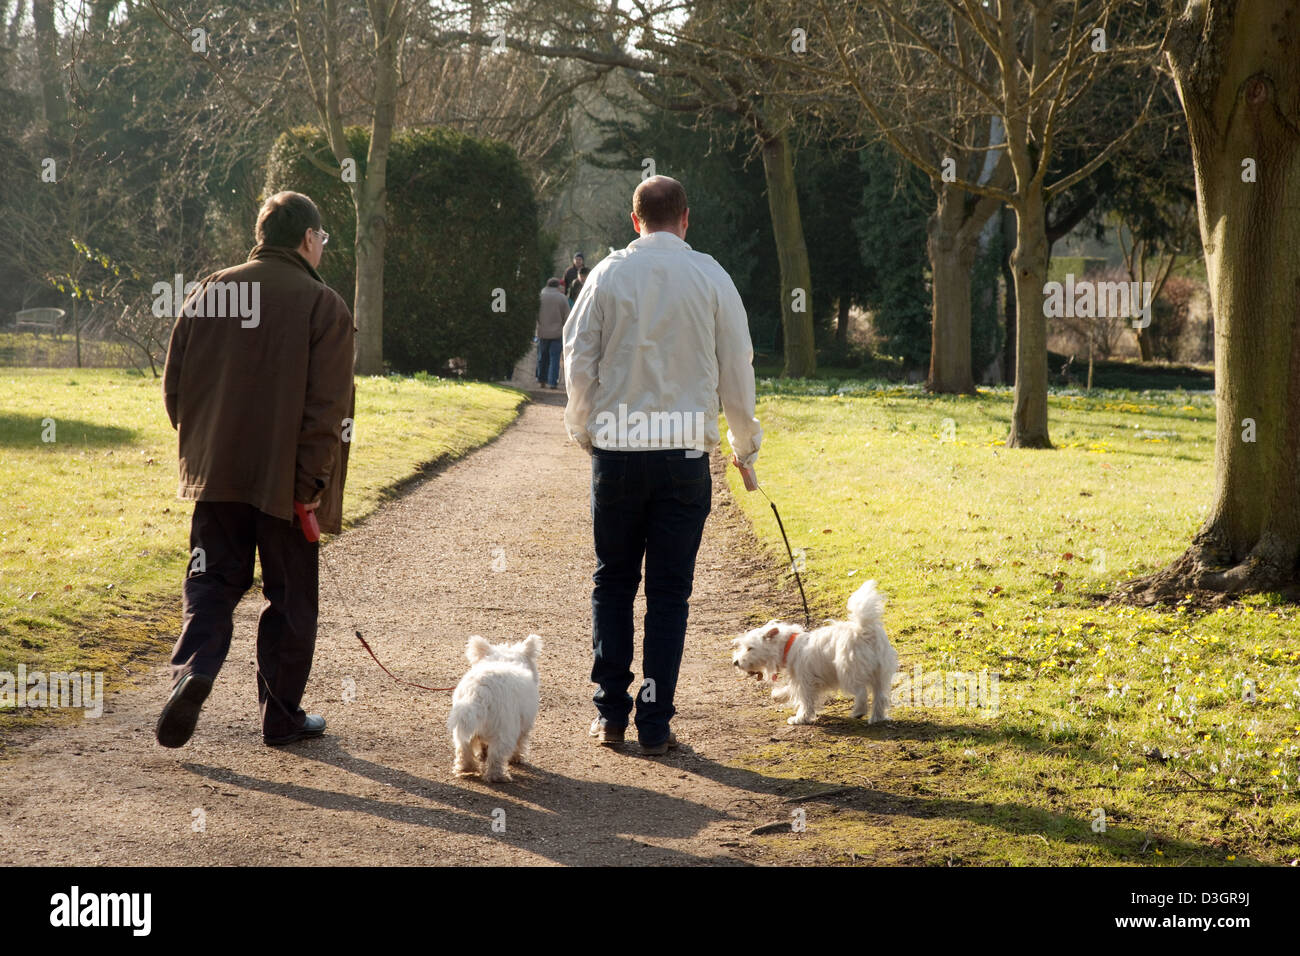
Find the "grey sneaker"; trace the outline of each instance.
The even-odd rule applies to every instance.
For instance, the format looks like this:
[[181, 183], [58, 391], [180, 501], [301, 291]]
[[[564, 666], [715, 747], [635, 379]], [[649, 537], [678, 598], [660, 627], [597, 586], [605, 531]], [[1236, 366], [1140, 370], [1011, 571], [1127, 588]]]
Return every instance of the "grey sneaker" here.
[[668, 750], [678, 747], [678, 741], [674, 734], [670, 731], [668, 738], [659, 744], [650, 746], [641, 743], [641, 751], [644, 755], [651, 756], [660, 756], [666, 754]]
[[598, 738], [598, 743], [607, 746], [621, 745], [625, 741], [625, 726], [616, 727], [609, 724], [604, 717], [597, 717], [593, 722], [589, 731], [590, 736]]
[[305, 716], [304, 724], [298, 729], [289, 734], [279, 737], [268, 737], [264, 735], [264, 743], [269, 746], [280, 746], [323, 735], [326, 728], [326, 721], [321, 715], [309, 714]]

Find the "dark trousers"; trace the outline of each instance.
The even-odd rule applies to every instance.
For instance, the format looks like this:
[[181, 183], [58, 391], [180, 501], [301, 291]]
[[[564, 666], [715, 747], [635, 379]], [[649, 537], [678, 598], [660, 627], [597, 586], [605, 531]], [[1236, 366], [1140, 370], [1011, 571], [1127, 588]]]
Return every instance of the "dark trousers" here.
[[562, 339], [558, 338], [552, 339], [540, 338], [538, 342], [537, 380], [554, 388], [558, 384], [560, 365], [562, 354]]
[[634, 648], [633, 608], [644, 558], [646, 609], [643, 640], [643, 682], [635, 698], [637, 732], [641, 743], [652, 747], [667, 740], [684, 641], [695, 563], [705, 521], [711, 509], [711, 481], [708, 456], [688, 457], [683, 450], [611, 451], [593, 449], [592, 510], [597, 566], [592, 597], [594, 660], [591, 679], [600, 686], [593, 698], [600, 715], [612, 726], [626, 726], [635, 703], [628, 692]]
[[190, 672], [215, 679], [228, 654], [232, 638], [234, 609], [254, 581], [254, 551], [261, 560], [264, 602], [258, 624], [257, 647], [258, 690], [263, 734], [274, 737], [290, 734], [301, 727], [306, 717], [300, 705], [311, 668], [317, 631], [319, 543], [308, 543], [298, 525], [269, 515], [243, 503], [197, 501], [194, 509], [190, 534], [191, 558], [183, 589], [183, 629], [170, 658], [173, 685]]

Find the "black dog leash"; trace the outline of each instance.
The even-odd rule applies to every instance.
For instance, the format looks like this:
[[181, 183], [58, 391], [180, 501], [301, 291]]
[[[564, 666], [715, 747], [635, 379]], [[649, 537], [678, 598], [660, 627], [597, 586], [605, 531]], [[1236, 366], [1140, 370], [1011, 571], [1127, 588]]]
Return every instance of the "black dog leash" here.
[[804, 610], [806, 627], [812, 628], [809, 610], [803, 585], [781, 517], [775, 503], [757, 483], [755, 478], [756, 486], [770, 505], [783, 538], [790, 561], [790, 566], [798, 585]]

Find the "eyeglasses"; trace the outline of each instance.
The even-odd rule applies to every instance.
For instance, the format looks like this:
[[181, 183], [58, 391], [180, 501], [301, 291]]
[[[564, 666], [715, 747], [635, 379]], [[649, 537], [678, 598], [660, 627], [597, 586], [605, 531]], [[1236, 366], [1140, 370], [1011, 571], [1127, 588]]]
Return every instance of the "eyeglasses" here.
[[318, 236], [322, 246], [328, 243], [329, 239], [329, 234], [322, 230], [313, 230]]

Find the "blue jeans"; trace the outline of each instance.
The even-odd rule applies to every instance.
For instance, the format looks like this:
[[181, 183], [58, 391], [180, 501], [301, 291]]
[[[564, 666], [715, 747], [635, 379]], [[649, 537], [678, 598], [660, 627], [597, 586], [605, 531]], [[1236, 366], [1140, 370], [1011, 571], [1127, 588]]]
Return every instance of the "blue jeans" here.
[[538, 340], [538, 348], [537, 379], [547, 385], [554, 387], [558, 384], [559, 371], [562, 348], [562, 339], [547, 339], [543, 338]]
[[599, 713], [613, 727], [627, 726], [635, 702], [628, 692], [634, 648], [633, 608], [644, 558], [646, 607], [643, 641], [643, 681], [635, 698], [637, 732], [641, 744], [652, 747], [667, 740], [684, 641], [696, 558], [705, 522], [711, 508], [711, 481], [708, 456], [688, 457], [684, 450], [610, 451], [594, 448], [591, 499], [597, 565], [592, 596], [594, 662], [591, 679], [600, 686], [593, 699]]

